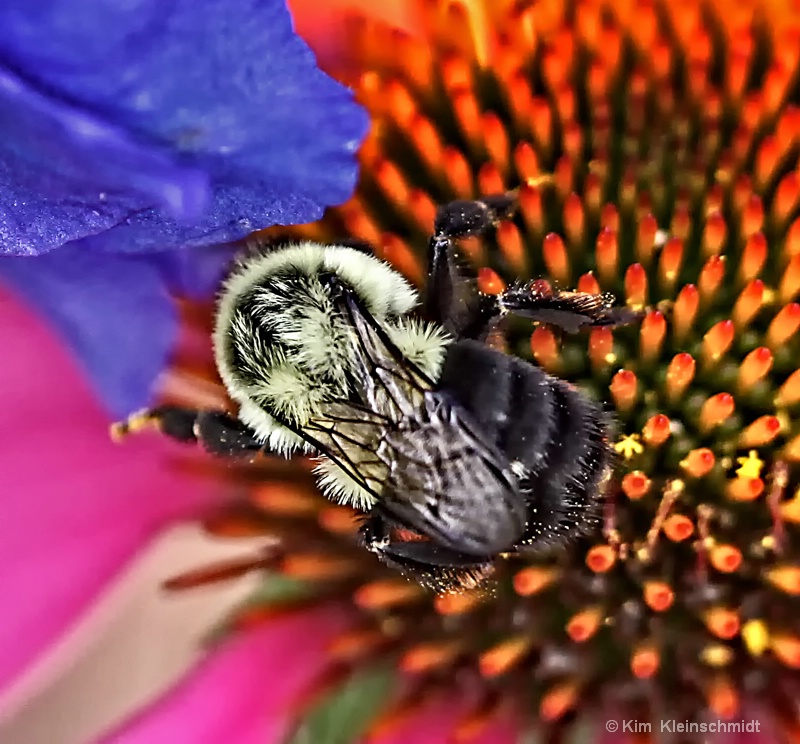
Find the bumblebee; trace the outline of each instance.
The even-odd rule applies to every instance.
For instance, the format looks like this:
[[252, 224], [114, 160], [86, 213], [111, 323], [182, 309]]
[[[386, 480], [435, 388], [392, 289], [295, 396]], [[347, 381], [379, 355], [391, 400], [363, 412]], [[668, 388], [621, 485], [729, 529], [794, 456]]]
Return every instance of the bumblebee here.
[[451, 202], [438, 210], [428, 252], [427, 284], [421, 300], [404, 278], [362, 245], [303, 243], [266, 246], [241, 258], [219, 295], [213, 340], [217, 368], [231, 398], [239, 405], [238, 415], [165, 406], [138, 413], [117, 428], [117, 434], [154, 422], [168, 437], [200, 443], [217, 456], [262, 452], [316, 455], [319, 484], [326, 497], [355, 506], [363, 516], [359, 532], [363, 545], [387, 563], [424, 584], [442, 590], [476, 584], [492, 572], [498, 555], [558, 546], [592, 527], [613, 456], [608, 441], [609, 422], [601, 407], [572, 386], [528, 362], [495, 349], [487, 341], [504, 316], [512, 314], [574, 333], [583, 329], [629, 323], [637, 317], [610, 296], [551, 290], [546, 282], [519, 283], [494, 296], [479, 292], [476, 277], [457, 256], [456, 241], [481, 235], [515, 212], [518, 194], [511, 192], [475, 200]]

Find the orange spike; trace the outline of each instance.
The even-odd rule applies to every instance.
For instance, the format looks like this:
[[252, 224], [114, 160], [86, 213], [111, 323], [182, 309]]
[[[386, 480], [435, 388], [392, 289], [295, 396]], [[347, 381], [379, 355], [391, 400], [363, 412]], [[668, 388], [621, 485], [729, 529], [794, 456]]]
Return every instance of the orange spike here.
[[800, 489], [797, 490], [792, 498], [781, 502], [778, 508], [779, 515], [781, 520], [790, 522], [794, 524], [800, 524]]
[[438, 614], [445, 616], [465, 614], [481, 605], [484, 599], [484, 595], [480, 591], [474, 590], [466, 590], [458, 592], [452, 592], [440, 594], [435, 597], [433, 601], [434, 608]]
[[648, 265], [654, 251], [656, 235], [658, 231], [658, 225], [655, 217], [651, 214], [647, 214], [639, 220], [637, 228], [636, 255], [637, 259], [644, 265]]
[[706, 303], [715, 296], [725, 277], [725, 266], [726, 264], [724, 256], [712, 256], [706, 262], [701, 270], [698, 285], [699, 292], [702, 300]]
[[776, 351], [787, 342], [790, 340], [800, 327], [800, 304], [796, 303], [792, 303], [783, 306], [773, 319], [768, 328], [766, 337], [767, 345], [771, 350]]
[[469, 199], [472, 195], [474, 186], [471, 167], [463, 153], [458, 149], [452, 146], [448, 146], [444, 148], [442, 156], [443, 165], [442, 170], [446, 177], [450, 186], [457, 197], [463, 199]]
[[739, 372], [737, 382], [737, 390], [740, 392], [745, 392], [752, 388], [753, 385], [762, 379], [768, 374], [772, 367], [773, 359], [772, 354], [767, 347], [759, 347], [748, 354], [742, 362], [739, 368]]
[[636, 470], [625, 475], [622, 481], [622, 488], [627, 497], [632, 500], [637, 500], [646, 495], [649, 490], [651, 485], [651, 481], [644, 472]]
[[381, 257], [391, 264], [415, 285], [421, 286], [423, 279], [424, 271], [419, 260], [411, 250], [406, 242], [393, 233], [386, 233], [380, 236], [376, 245], [380, 245]]
[[616, 373], [612, 379], [609, 387], [617, 409], [621, 411], [627, 411], [635, 404], [637, 397], [638, 382], [635, 373], [629, 370], [621, 370]]
[[561, 237], [554, 233], [548, 233], [544, 238], [542, 250], [545, 263], [549, 274], [557, 281], [563, 284], [570, 284], [570, 266], [565, 246]]
[[533, 233], [540, 233], [544, 225], [544, 215], [541, 192], [540, 188], [524, 183], [519, 190], [519, 194], [520, 210], [526, 225]]
[[680, 464], [686, 473], [692, 477], [697, 478], [701, 478], [708, 474], [713, 468], [715, 464], [715, 457], [713, 452], [707, 448], [698, 448], [690, 451]]
[[505, 126], [499, 118], [494, 112], [486, 112], [482, 116], [483, 141], [490, 158], [502, 172], [506, 172], [509, 162], [509, 140], [507, 131]]
[[500, 193], [504, 191], [504, 180], [499, 168], [491, 161], [483, 164], [480, 168], [478, 174], [478, 187], [481, 194], [486, 195]]
[[516, 147], [514, 153], [514, 164], [520, 178], [524, 183], [529, 179], [538, 175], [540, 171], [539, 161], [534, 149], [529, 142], [522, 141]]
[[283, 557], [280, 566], [280, 571], [284, 574], [291, 577], [311, 581], [332, 581], [351, 576], [358, 567], [358, 561], [352, 558], [338, 557], [323, 553], [293, 553]]
[[702, 251], [704, 256], [708, 256], [717, 255], [721, 253], [727, 234], [727, 227], [724, 219], [721, 213], [717, 211], [712, 213], [707, 216], [702, 239]]
[[752, 194], [749, 198], [742, 214], [741, 223], [742, 232], [748, 238], [763, 228], [764, 211], [760, 196]]
[[640, 341], [639, 345], [640, 355], [645, 361], [652, 362], [660, 355], [666, 334], [667, 326], [666, 320], [663, 314], [658, 311], [654, 311], [648, 313], [642, 322], [640, 329]]
[[660, 666], [660, 654], [658, 648], [653, 644], [645, 642], [636, 647], [631, 657], [630, 665], [631, 671], [636, 678], [641, 679], [648, 679], [655, 675]]
[[577, 291], [580, 292], [590, 294], [600, 294], [601, 290], [599, 284], [591, 271], [580, 276], [577, 285]]
[[560, 574], [557, 569], [531, 566], [522, 569], [515, 574], [513, 581], [515, 592], [521, 596], [530, 596], [539, 593], [553, 584]]
[[735, 338], [735, 327], [733, 321], [729, 320], [724, 320], [718, 322], [707, 331], [703, 338], [702, 353], [702, 362], [704, 367], [709, 366], [719, 361], [730, 348]]
[[707, 399], [701, 408], [699, 419], [699, 425], [701, 430], [704, 434], [715, 428], [728, 419], [733, 413], [735, 409], [735, 402], [733, 396], [728, 393], [719, 393]]
[[315, 492], [305, 489], [287, 488], [286, 484], [274, 483], [261, 483], [253, 486], [250, 492], [249, 499], [255, 505], [273, 515], [290, 516], [316, 516], [321, 503], [318, 496]]
[[794, 635], [778, 633], [771, 636], [770, 641], [770, 647], [775, 656], [786, 666], [796, 669], [800, 669], [800, 639]]
[[776, 190], [772, 206], [774, 218], [779, 222], [782, 222], [789, 217], [791, 213], [794, 209], [800, 196], [800, 178], [796, 172], [792, 171], [781, 180]]
[[403, 724], [412, 719], [424, 709], [428, 700], [420, 694], [412, 692], [392, 703], [381, 711], [372, 721], [365, 732], [364, 741], [369, 742], [379, 741], [388, 735], [392, 734]]
[[784, 449], [784, 456], [791, 461], [796, 461], [800, 460], [800, 435], [797, 435], [790, 440], [786, 445]]
[[611, 203], [606, 203], [601, 210], [600, 220], [601, 230], [609, 230], [614, 233], [617, 233], [619, 229], [619, 215], [615, 205]]
[[538, 326], [531, 335], [530, 345], [534, 356], [537, 362], [545, 369], [551, 372], [557, 370], [560, 365], [560, 354], [557, 341], [552, 331], [542, 326]]
[[669, 238], [663, 248], [659, 263], [659, 278], [661, 283], [662, 289], [667, 290], [671, 289], [677, 280], [680, 272], [683, 256], [683, 241], [677, 238]]
[[409, 195], [409, 188], [404, 176], [397, 166], [391, 160], [381, 159], [373, 166], [373, 172], [378, 184], [384, 193], [388, 201], [398, 204], [404, 204], [408, 201]]
[[378, 629], [362, 629], [344, 631], [332, 640], [327, 649], [327, 656], [334, 661], [352, 661], [367, 656], [385, 644], [388, 640], [386, 635]]
[[673, 542], [681, 542], [687, 539], [693, 534], [694, 526], [692, 522], [688, 517], [678, 514], [671, 514], [665, 521], [662, 529], [667, 538]]
[[461, 89], [452, 96], [452, 103], [458, 125], [467, 140], [471, 142], [475, 142], [480, 141], [480, 113], [477, 101], [471, 91], [465, 89]]
[[520, 275], [524, 275], [526, 271], [527, 256], [519, 230], [513, 222], [509, 221], [504, 221], [498, 227], [496, 231], [496, 238], [500, 249], [503, 255], [513, 269], [515, 274]]
[[707, 610], [702, 614], [702, 619], [708, 630], [718, 637], [726, 640], [730, 640], [738, 634], [740, 629], [740, 622], [738, 614], [735, 610], [722, 607], [715, 607]]
[[613, 335], [611, 330], [607, 328], [596, 328], [590, 332], [588, 348], [588, 353], [592, 367], [596, 370], [602, 369], [613, 363], [615, 359], [613, 352]]
[[420, 114], [414, 116], [409, 126], [410, 141], [414, 143], [415, 148], [432, 173], [439, 172], [442, 162], [443, 145], [441, 141], [437, 127], [427, 118]]
[[482, 267], [478, 272], [478, 287], [481, 292], [491, 295], [498, 294], [505, 289], [505, 283], [495, 271], [487, 267]]
[[553, 687], [545, 693], [541, 701], [539, 709], [539, 713], [542, 719], [547, 722], [552, 722], [558, 720], [574, 707], [578, 700], [579, 694], [579, 688], [577, 684], [573, 682], [568, 682]]
[[606, 286], [611, 286], [616, 281], [618, 274], [618, 243], [617, 234], [609, 228], [603, 228], [598, 235], [596, 242], [595, 252], [597, 268], [601, 283]]
[[691, 218], [688, 212], [688, 209], [685, 204], [679, 202], [676, 207], [670, 227], [670, 233], [674, 236], [673, 240], [680, 244], [686, 239], [691, 228]]
[[274, 564], [276, 560], [275, 556], [256, 555], [223, 560], [186, 571], [167, 580], [162, 584], [166, 590], [175, 591], [227, 581], [240, 577], [252, 571], [268, 568]]
[[587, 567], [595, 573], [604, 573], [611, 569], [616, 561], [616, 551], [609, 545], [596, 545], [591, 548], [587, 552], [585, 560]]
[[742, 431], [739, 437], [738, 446], [744, 448], [760, 447], [773, 441], [779, 433], [782, 425], [776, 416], [765, 415], [758, 418]]
[[359, 524], [355, 517], [353, 510], [349, 507], [332, 504], [322, 507], [318, 514], [318, 522], [324, 529], [333, 534], [342, 535], [351, 535], [357, 533], [359, 528]]
[[739, 709], [739, 697], [737, 692], [733, 685], [727, 679], [719, 677], [706, 687], [706, 694], [709, 708], [717, 715], [721, 718], [728, 719], [734, 717]]
[[764, 487], [764, 481], [760, 478], [752, 478], [742, 477], [729, 480], [726, 487], [726, 491], [727, 495], [731, 500], [739, 502], [746, 502], [755, 500], [763, 493]]
[[410, 192], [408, 207], [409, 212], [421, 230], [427, 233], [431, 233], [433, 229], [435, 216], [437, 207], [427, 193], [418, 189], [412, 189]]
[[626, 301], [629, 306], [636, 310], [643, 308], [647, 303], [647, 295], [648, 289], [647, 276], [644, 267], [640, 264], [636, 263], [629, 266], [625, 274], [625, 289]]
[[399, 662], [400, 669], [407, 673], [426, 673], [449, 666], [458, 656], [463, 648], [463, 640], [452, 640], [448, 641], [435, 641], [417, 644], [404, 653]]
[[791, 565], [781, 565], [768, 570], [763, 573], [768, 583], [781, 591], [792, 596], [800, 596], [800, 567]]
[[564, 227], [570, 242], [573, 246], [579, 243], [583, 238], [585, 226], [585, 220], [583, 208], [583, 203], [580, 197], [573, 192], [568, 195], [564, 202]]
[[652, 446], [658, 446], [664, 443], [669, 437], [671, 433], [671, 423], [669, 418], [663, 414], [655, 414], [647, 420], [642, 431], [643, 437], [646, 443]]
[[533, 646], [533, 638], [528, 634], [518, 634], [502, 641], [481, 654], [478, 659], [479, 670], [483, 676], [489, 678], [499, 676], [517, 665]]
[[768, 247], [766, 239], [762, 232], [758, 232], [747, 239], [739, 264], [738, 278], [742, 283], [754, 280], [760, 273], [766, 260]]
[[718, 571], [722, 573], [732, 573], [738, 570], [742, 563], [743, 559], [742, 553], [736, 546], [725, 544], [717, 544], [712, 547], [709, 552], [709, 559], [713, 567]]
[[753, 280], [744, 288], [738, 297], [734, 305], [733, 312], [733, 320], [735, 325], [739, 331], [748, 326], [761, 309], [763, 303], [764, 293], [764, 283], [760, 280]]
[[778, 291], [779, 299], [782, 303], [787, 303], [795, 299], [800, 291], [800, 255], [794, 255], [791, 259], [785, 269], [779, 285]]
[[385, 609], [412, 603], [425, 596], [420, 586], [402, 577], [374, 581], [360, 586], [354, 594], [354, 602], [363, 609], [374, 610]]
[[601, 625], [603, 618], [603, 612], [602, 608], [598, 606], [593, 606], [580, 611], [571, 617], [566, 626], [566, 631], [569, 637], [577, 643], [583, 642], [593, 637]]
[[695, 359], [689, 354], [684, 352], [676, 355], [671, 361], [667, 368], [666, 379], [665, 383], [667, 396], [673, 401], [682, 397], [687, 388], [694, 378], [695, 370]]
[[785, 406], [792, 405], [800, 401], [800, 369], [793, 372], [782, 385], [777, 394], [775, 400], [775, 404], [780, 407]]
[[800, 217], [796, 217], [787, 231], [783, 245], [783, 258], [788, 261], [800, 254]]
[[662, 581], [653, 580], [649, 580], [644, 583], [643, 590], [644, 601], [653, 611], [660, 612], [666, 611], [673, 604], [674, 598], [674, 592], [668, 584]]
[[675, 301], [672, 312], [672, 324], [673, 330], [676, 340], [680, 341], [684, 339], [694, 324], [698, 309], [699, 303], [699, 293], [695, 285], [687, 284], [681, 289]]

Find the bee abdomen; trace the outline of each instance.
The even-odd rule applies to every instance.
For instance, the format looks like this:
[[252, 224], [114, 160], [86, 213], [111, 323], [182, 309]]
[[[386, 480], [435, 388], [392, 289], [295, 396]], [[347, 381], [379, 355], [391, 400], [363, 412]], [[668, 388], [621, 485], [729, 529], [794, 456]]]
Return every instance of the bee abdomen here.
[[525, 541], [548, 545], [560, 542], [576, 533], [584, 531], [594, 522], [599, 498], [598, 491], [610, 461], [610, 452], [607, 441], [607, 425], [602, 411], [594, 402], [564, 381], [550, 378], [555, 401], [554, 408], [556, 423], [553, 436], [547, 448], [544, 470], [524, 484], [529, 493], [529, 520]]

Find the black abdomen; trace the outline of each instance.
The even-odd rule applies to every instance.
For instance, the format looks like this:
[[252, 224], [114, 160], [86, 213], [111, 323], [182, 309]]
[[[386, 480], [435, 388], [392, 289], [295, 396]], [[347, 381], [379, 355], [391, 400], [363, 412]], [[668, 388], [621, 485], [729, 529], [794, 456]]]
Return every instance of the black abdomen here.
[[527, 530], [521, 542], [542, 545], [554, 544], [585, 530], [593, 523], [598, 501], [600, 483], [610, 462], [610, 451], [607, 441], [607, 421], [600, 407], [570, 384], [546, 374], [542, 369], [515, 357], [494, 350], [476, 341], [462, 340], [452, 344], [448, 349], [439, 382], [440, 388], [471, 414], [491, 442], [504, 452], [516, 470], [527, 499]]

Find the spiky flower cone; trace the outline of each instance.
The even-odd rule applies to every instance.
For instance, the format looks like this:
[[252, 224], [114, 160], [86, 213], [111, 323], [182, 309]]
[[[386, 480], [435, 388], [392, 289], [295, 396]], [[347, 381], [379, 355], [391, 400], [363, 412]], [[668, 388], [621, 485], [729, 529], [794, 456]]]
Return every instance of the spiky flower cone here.
[[[409, 693], [388, 707], [374, 722], [376, 731], [414, 709], [429, 691], [465, 684], [475, 695], [475, 707], [454, 733], [464, 740], [509, 707], [528, 721], [562, 725], [600, 702], [642, 721], [655, 712], [685, 720], [742, 715], [743, 700], [768, 708], [786, 732], [797, 731], [794, 702], [800, 693], [800, 416], [800, 179], [798, 173], [800, 25], [790, 18], [772, 19], [760, 6], [663, 2], [495, 3], [420, 1], [424, 33], [407, 37], [361, 17], [354, 22], [349, 73], [375, 124], [362, 153], [363, 174], [357, 194], [347, 205], [298, 232], [326, 240], [346, 234], [364, 239], [414, 281], [421, 282], [425, 247], [437, 203], [521, 187], [521, 209], [517, 221], [500, 226], [494, 239], [462, 246], [479, 269], [486, 292], [512, 279], [544, 276], [564, 288], [610, 291], [647, 314], [641, 326], [560, 339], [548, 328], [514, 327], [507, 348], [578, 385], [617, 411], [620, 470], [605, 503], [603, 526], [589, 543], [546, 559], [511, 559], [501, 564], [496, 591], [433, 597], [354, 547], [350, 511], [322, 501], [309, 486], [252, 485], [246, 521], [223, 520], [214, 529], [260, 529], [275, 537], [275, 548], [259, 563], [310, 583], [301, 601], [343, 597], [359, 620], [330, 653], [343, 668], [389, 657], [413, 680]], [[275, 611], [262, 605], [247, 618]]]

